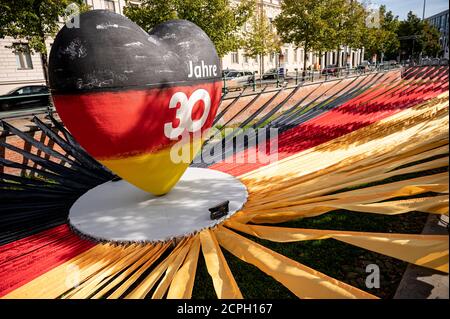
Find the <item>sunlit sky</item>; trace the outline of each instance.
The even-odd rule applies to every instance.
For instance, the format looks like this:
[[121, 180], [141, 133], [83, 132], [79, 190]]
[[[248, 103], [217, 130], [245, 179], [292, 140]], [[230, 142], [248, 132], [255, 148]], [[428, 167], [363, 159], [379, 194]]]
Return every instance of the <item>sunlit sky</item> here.
[[[387, 9], [393, 11], [394, 15], [398, 15], [401, 20], [405, 19], [409, 11], [413, 11], [418, 17], [422, 18], [423, 6], [424, 0], [368, 0], [360, 2], [366, 2], [376, 5], [386, 5]], [[426, 4], [425, 17], [426, 18], [442, 11], [449, 9], [449, 4], [448, 0], [426, 0]]]

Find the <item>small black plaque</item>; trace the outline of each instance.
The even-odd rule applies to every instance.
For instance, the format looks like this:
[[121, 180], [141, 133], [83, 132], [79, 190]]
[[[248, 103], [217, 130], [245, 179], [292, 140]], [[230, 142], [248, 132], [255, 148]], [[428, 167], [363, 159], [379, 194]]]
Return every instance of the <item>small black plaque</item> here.
[[213, 207], [209, 208], [211, 221], [212, 220], [218, 219], [226, 215], [229, 211], [229, 200], [227, 200], [225, 201], [220, 203]]

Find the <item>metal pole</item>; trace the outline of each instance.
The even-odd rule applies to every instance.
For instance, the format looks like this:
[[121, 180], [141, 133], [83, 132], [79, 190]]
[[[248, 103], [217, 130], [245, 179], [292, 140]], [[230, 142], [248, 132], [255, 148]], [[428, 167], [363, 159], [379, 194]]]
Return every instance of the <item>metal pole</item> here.
[[223, 87], [223, 94], [227, 94], [226, 81], [226, 75], [223, 79], [224, 84]]
[[422, 20], [426, 19], [425, 18], [426, 4], [426, 0], [424, 0], [423, 7], [423, 11]]

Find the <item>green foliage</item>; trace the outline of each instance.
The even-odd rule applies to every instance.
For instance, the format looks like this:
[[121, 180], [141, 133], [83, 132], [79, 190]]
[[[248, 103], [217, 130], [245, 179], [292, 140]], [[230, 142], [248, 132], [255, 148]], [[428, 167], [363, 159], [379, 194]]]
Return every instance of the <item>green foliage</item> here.
[[[356, 1], [348, 0], [329, 0], [324, 10], [324, 19], [327, 23], [328, 35], [322, 40], [327, 42], [326, 49], [336, 49], [339, 53], [341, 46], [346, 46], [354, 48], [358, 48], [362, 47], [364, 35], [366, 31], [365, 20], [367, 13], [363, 5]], [[338, 54], [338, 65], [341, 65], [340, 54]]]
[[251, 16], [255, 7], [255, 0], [245, 0], [236, 5], [231, 5], [229, 0], [143, 0], [140, 6], [127, 6], [124, 10], [124, 14], [139, 25], [145, 30], [149, 31], [152, 27], [162, 22], [172, 19], [186, 19], [196, 24], [205, 31], [214, 43], [219, 56], [224, 56], [226, 53], [237, 50], [241, 45], [242, 39], [239, 31], [244, 24]]
[[[61, 18], [70, 13], [65, 11], [69, 4], [74, 3], [78, 5], [80, 13], [89, 9], [82, 0], [10, 0], [6, 3], [0, 3], [0, 38], [7, 36], [24, 41], [28, 44], [28, 49], [31, 53], [35, 52], [40, 53], [46, 83], [48, 84], [48, 72], [47, 49], [44, 41], [49, 37], [54, 37], [61, 27], [63, 20]], [[14, 47], [14, 49], [24, 49]]]
[[71, 3], [78, 4], [81, 12], [88, 9], [83, 0], [11, 0], [0, 3], [0, 37], [10, 36], [16, 39], [26, 40], [31, 52], [38, 52], [45, 55], [47, 52], [45, 44], [45, 38], [55, 36], [61, 27], [60, 18], [64, 16], [66, 7]]
[[275, 31], [270, 24], [264, 9], [260, 9], [252, 16], [249, 30], [244, 32], [243, 48], [244, 48], [246, 56], [254, 58], [259, 56], [260, 68], [260, 72], [263, 73], [262, 66], [263, 68], [263, 61], [262, 57], [271, 53], [279, 52], [282, 44]]
[[281, 4], [281, 13], [275, 19], [275, 23], [277, 31], [284, 43], [292, 43], [298, 47], [304, 47], [304, 65], [303, 69], [306, 70], [306, 53], [312, 50], [321, 52], [327, 50], [330, 44], [329, 39], [332, 33], [331, 26], [328, 22], [329, 14], [328, 7], [329, 1], [321, 0], [284, 0]]
[[365, 48], [366, 52], [371, 56], [378, 55], [383, 53], [389, 56], [395, 56], [397, 52], [399, 45], [399, 41], [396, 32], [398, 28], [399, 24], [398, 17], [393, 15], [392, 11], [387, 11], [385, 6], [380, 6], [379, 13], [379, 27], [375, 27], [373, 28], [367, 27], [364, 36], [362, 43]]
[[439, 40], [440, 34], [438, 30], [434, 27], [429, 24], [427, 20], [423, 24], [422, 34], [419, 42], [421, 46], [422, 52], [427, 56], [433, 57], [439, 54], [442, 49]]
[[406, 20], [400, 22], [398, 29], [398, 35], [401, 36], [405, 36], [418, 35], [421, 33], [422, 27], [421, 19], [415, 15], [412, 11], [410, 11], [407, 16]]
[[425, 55], [432, 56], [436, 56], [441, 49], [439, 41], [439, 31], [430, 25], [427, 21], [423, 21], [410, 11], [406, 20], [399, 23], [397, 33], [399, 37], [404, 37], [417, 36], [413, 39], [406, 39], [401, 41], [401, 50], [410, 56], [417, 57], [421, 51]]
[[142, 1], [142, 5], [140, 6], [131, 5], [128, 1], [126, 6], [123, 11], [126, 16], [137, 24], [143, 29], [148, 31], [156, 25], [165, 21], [177, 18], [176, 10], [175, 1], [171, 0], [159, 1]]
[[325, 5], [325, 1], [321, 0], [303, 0], [299, 1], [295, 0], [286, 0], [281, 3], [281, 12], [274, 20], [278, 33], [285, 43], [292, 43], [299, 47], [300, 46], [304, 47], [306, 51], [314, 46], [320, 45], [317, 40], [320, 32], [326, 24], [323, 19], [322, 15]]

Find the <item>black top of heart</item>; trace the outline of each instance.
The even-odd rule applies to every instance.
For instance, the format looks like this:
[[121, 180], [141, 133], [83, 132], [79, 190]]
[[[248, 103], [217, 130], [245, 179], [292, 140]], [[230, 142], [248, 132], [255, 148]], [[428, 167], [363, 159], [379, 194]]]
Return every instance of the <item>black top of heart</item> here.
[[[58, 33], [52, 46], [49, 62], [49, 77], [51, 89], [55, 93], [69, 93], [127, 89], [139, 87], [154, 87], [186, 85], [219, 80], [221, 76], [220, 62], [213, 43], [205, 33], [197, 25], [185, 20], [172, 20], [160, 24], [147, 33], [132, 21], [121, 15], [105, 10], [93, 10], [80, 14], [78, 28], [69, 28], [65, 25]], [[191, 71], [196, 67], [196, 72]]]

